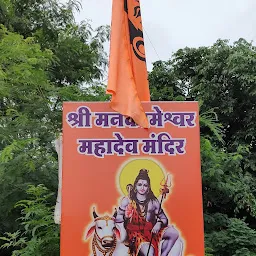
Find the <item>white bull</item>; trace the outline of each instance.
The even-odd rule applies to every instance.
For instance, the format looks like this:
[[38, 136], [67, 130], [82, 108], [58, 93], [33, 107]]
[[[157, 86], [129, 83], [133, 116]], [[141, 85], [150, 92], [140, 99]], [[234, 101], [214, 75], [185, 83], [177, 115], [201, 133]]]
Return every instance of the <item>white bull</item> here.
[[94, 221], [88, 228], [84, 236], [84, 240], [86, 240], [93, 235], [92, 244], [92, 252], [93, 252], [92, 256], [127, 256], [130, 254], [128, 253], [129, 249], [125, 245], [120, 242], [120, 232], [118, 228], [115, 223], [115, 218], [117, 214], [115, 211], [113, 217], [107, 216], [99, 217], [94, 210], [93, 215]]

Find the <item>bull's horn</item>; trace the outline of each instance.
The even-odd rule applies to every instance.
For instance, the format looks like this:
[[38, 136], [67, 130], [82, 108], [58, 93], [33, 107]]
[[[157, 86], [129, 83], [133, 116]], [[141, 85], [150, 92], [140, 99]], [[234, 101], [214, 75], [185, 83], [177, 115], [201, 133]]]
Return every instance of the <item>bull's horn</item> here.
[[113, 215], [113, 218], [116, 218], [117, 216], [117, 209], [115, 207], [115, 211]]
[[95, 219], [99, 217], [98, 216], [95, 210], [95, 207], [93, 207], [93, 216]]

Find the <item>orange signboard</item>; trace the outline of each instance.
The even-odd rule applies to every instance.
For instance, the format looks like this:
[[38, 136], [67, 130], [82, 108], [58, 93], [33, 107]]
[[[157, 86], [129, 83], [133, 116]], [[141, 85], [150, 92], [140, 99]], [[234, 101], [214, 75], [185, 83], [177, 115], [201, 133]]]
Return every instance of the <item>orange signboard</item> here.
[[63, 120], [63, 164], [61, 239], [61, 256], [86, 256], [91, 255], [116, 256], [134, 255], [189, 256], [204, 256], [204, 240], [200, 159], [200, 146], [198, 104], [194, 102], [159, 102], [143, 103], [149, 123], [150, 129], [139, 128], [134, 122], [111, 110], [108, 103], [71, 102], [64, 103]]

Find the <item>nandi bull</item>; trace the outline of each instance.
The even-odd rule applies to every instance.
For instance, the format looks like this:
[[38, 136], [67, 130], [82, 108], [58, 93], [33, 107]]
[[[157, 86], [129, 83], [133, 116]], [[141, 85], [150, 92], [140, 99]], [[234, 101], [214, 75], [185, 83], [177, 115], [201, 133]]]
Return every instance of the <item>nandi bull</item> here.
[[129, 255], [128, 251], [129, 251], [128, 247], [127, 247], [119, 241], [120, 237], [120, 232], [118, 228], [115, 223], [115, 219], [117, 215], [117, 211], [116, 210], [112, 217], [107, 215], [99, 217], [94, 208], [93, 212], [94, 222], [90, 224], [87, 230], [84, 235], [84, 240], [86, 240], [93, 235], [92, 244], [92, 252], [93, 252], [92, 256], [127, 256]]

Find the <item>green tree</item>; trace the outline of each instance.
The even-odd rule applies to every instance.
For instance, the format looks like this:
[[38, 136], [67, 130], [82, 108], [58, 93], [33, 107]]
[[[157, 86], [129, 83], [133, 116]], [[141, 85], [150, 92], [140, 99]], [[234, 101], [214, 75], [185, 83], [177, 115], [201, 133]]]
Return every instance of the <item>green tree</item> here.
[[[79, 10], [80, 4], [76, 1], [69, 1], [65, 3], [55, 0], [0, 0], [0, 24], [5, 25], [0, 27], [0, 202], [1, 206], [0, 219], [0, 236], [7, 232], [11, 234], [19, 228], [21, 233], [25, 230], [16, 220], [20, 215], [20, 211], [14, 207], [15, 203], [26, 197], [26, 189], [28, 185], [46, 184], [50, 191], [56, 193], [58, 181], [57, 168], [57, 156], [53, 146], [53, 141], [62, 129], [62, 101], [104, 101], [109, 98], [105, 95], [105, 87], [99, 82], [105, 73], [106, 59], [102, 44], [109, 38], [109, 28], [101, 26], [94, 31], [88, 22], [76, 23], [74, 17], [74, 12]], [[32, 239], [29, 243], [36, 247], [41, 248], [40, 239]], [[0, 251], [0, 255], [11, 255], [13, 248], [8, 248]], [[32, 253], [31, 247], [22, 244], [22, 252]], [[48, 203], [53, 206], [56, 198], [48, 198]]]
[[181, 98], [200, 102], [201, 150], [203, 186], [204, 212], [205, 223], [206, 243], [208, 253], [221, 256], [234, 255], [255, 255], [256, 224], [256, 164], [255, 160], [256, 146], [255, 140], [256, 128], [255, 120], [256, 88], [256, 47], [242, 39], [231, 45], [226, 40], [219, 40], [211, 47], [187, 48], [177, 51], [168, 62], [156, 62], [150, 76], [151, 89], [153, 100], [173, 100]]
[[19, 216], [19, 212], [13, 208], [16, 202], [24, 197], [26, 188], [28, 184], [45, 182], [52, 190], [56, 190], [57, 174], [57, 164], [53, 154], [51, 143], [55, 136], [56, 131], [55, 123], [50, 120], [51, 112], [50, 103], [50, 98], [53, 96], [54, 88], [47, 79], [47, 70], [52, 60], [52, 54], [50, 50], [41, 51], [40, 45], [34, 43], [32, 38], [23, 39], [21, 35], [10, 33], [3, 26], [0, 30], [0, 108], [0, 201], [1, 206], [0, 219], [0, 232], [12, 231], [17, 228], [16, 220]]
[[153, 64], [153, 69], [149, 74], [150, 92], [150, 96], [152, 101], [180, 101], [185, 100], [184, 94], [183, 93], [179, 86], [179, 82], [176, 79], [173, 72], [171, 72], [171, 67], [166, 62], [158, 61]]
[[19, 218], [19, 222], [24, 231], [19, 230], [13, 233], [6, 232], [4, 237], [0, 237], [0, 240], [5, 241], [1, 248], [12, 248], [13, 250], [12, 255], [15, 256], [35, 256], [33, 255], [42, 256], [49, 256], [47, 255], [55, 256], [59, 255], [60, 251], [59, 244], [59, 226], [54, 223], [52, 215], [53, 213], [53, 207], [50, 206], [48, 202], [51, 197], [52, 199], [53, 193], [49, 192], [47, 188], [43, 185], [36, 186], [29, 186], [26, 192], [29, 199], [21, 200], [16, 204], [15, 208], [21, 209], [21, 217]]
[[[0, 219], [0, 234], [17, 230], [19, 224], [15, 221], [20, 215], [19, 211], [14, 208], [15, 203], [24, 198], [27, 185], [31, 184], [35, 185], [45, 183], [50, 191], [57, 192], [58, 176], [57, 156], [52, 143], [61, 130], [61, 109], [63, 100], [85, 101], [106, 100], [104, 93], [104, 87], [95, 84], [83, 86], [84, 85], [72, 85], [64, 87], [56, 87], [55, 83], [50, 80], [52, 63], [54, 62], [54, 53], [48, 49], [42, 50], [40, 45], [36, 43], [34, 38], [29, 37], [25, 38], [19, 34], [8, 32], [5, 27], [1, 27], [0, 32], [0, 134], [0, 202], [1, 206]], [[52, 200], [50, 203], [54, 205], [56, 201]], [[2, 256], [4, 252], [0, 251]]]
[[89, 23], [84, 21], [79, 24], [75, 23], [74, 12], [80, 10], [80, 3], [75, 0], [71, 0], [66, 3], [62, 3], [57, 0], [0, 0], [0, 23], [4, 24], [10, 31], [18, 33], [26, 38], [32, 37], [40, 44], [42, 49], [50, 49], [54, 55], [54, 62], [52, 62], [50, 70], [50, 79], [56, 86], [61, 87], [69, 85], [79, 85], [85, 82], [89, 83], [102, 78], [107, 62], [106, 55], [104, 51], [103, 44], [109, 37], [109, 27], [102, 26], [93, 31]]

